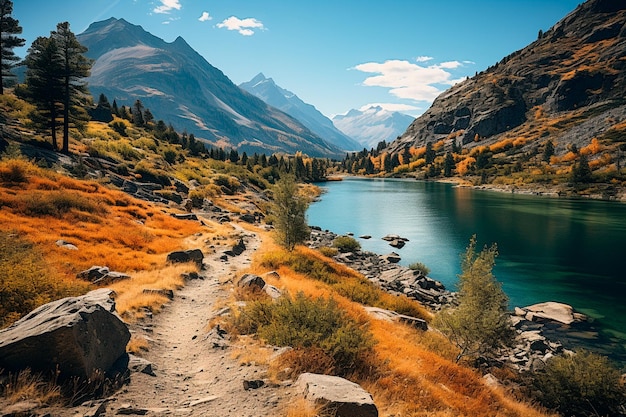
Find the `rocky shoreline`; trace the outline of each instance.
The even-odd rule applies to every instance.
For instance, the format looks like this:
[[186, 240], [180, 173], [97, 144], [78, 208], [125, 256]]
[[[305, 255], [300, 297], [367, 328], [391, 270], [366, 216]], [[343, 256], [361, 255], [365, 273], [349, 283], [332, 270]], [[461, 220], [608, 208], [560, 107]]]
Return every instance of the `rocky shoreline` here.
[[[511, 313], [511, 321], [516, 333], [515, 342], [511, 348], [504, 350], [496, 360], [501, 364], [520, 372], [536, 371], [542, 369], [550, 358], [598, 339], [599, 335], [587, 316], [575, 311], [570, 305], [554, 302], [547, 302], [525, 307], [516, 307]], [[354, 252], [340, 253], [333, 257], [335, 261], [353, 269], [384, 290], [392, 294], [402, 294], [421, 303], [434, 312], [456, 302], [457, 296], [455, 292], [450, 291], [441, 283], [415, 270], [397, 264], [400, 259], [396, 253], [382, 255], [372, 252], [359, 250]], [[308, 244], [312, 248], [331, 247], [334, 240], [338, 235], [330, 231], [313, 226]]]

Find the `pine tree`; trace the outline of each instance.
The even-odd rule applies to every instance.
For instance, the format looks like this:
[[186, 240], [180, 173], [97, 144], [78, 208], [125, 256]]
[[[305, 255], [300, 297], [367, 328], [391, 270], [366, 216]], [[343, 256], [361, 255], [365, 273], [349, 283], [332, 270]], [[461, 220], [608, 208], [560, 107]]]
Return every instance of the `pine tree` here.
[[443, 169], [445, 178], [446, 177], [448, 177], [452, 176], [452, 172], [455, 166], [454, 158], [453, 157], [451, 152], [447, 152], [444, 161], [444, 165]]
[[143, 115], [144, 107], [142, 103], [138, 98], [133, 105], [131, 110], [132, 112], [132, 119], [134, 125], [139, 127], [143, 127], [145, 123]]
[[88, 95], [87, 85], [84, 79], [89, 76], [92, 62], [83, 54], [87, 52], [87, 48], [80, 44], [74, 34], [70, 29], [68, 21], [57, 24], [57, 29], [51, 33], [51, 37], [56, 41], [61, 62], [61, 75], [63, 94], [62, 106], [63, 122], [63, 139], [62, 152], [69, 153], [69, 128], [72, 123], [76, 124], [86, 120], [86, 115], [84, 109], [84, 104]]
[[544, 162], [549, 163], [552, 156], [554, 155], [555, 151], [554, 145], [551, 140], [548, 140], [545, 145], [545, 146], [542, 159]]
[[50, 131], [53, 149], [57, 151], [57, 130], [59, 123], [58, 119], [61, 113], [61, 104], [63, 97], [62, 80], [60, 76], [62, 69], [59, 57], [57, 44], [55, 38], [38, 37], [32, 44], [25, 59], [27, 68], [25, 81], [26, 85], [24, 92], [26, 100], [35, 105], [36, 109], [30, 116], [36, 125]]
[[0, 95], [4, 93], [4, 85], [5, 79], [13, 76], [11, 70], [13, 66], [19, 59], [13, 52], [13, 48], [24, 46], [25, 40], [14, 35], [22, 34], [22, 28], [19, 24], [18, 20], [14, 19], [11, 15], [13, 11], [13, 2], [10, 0], [0, 0]]

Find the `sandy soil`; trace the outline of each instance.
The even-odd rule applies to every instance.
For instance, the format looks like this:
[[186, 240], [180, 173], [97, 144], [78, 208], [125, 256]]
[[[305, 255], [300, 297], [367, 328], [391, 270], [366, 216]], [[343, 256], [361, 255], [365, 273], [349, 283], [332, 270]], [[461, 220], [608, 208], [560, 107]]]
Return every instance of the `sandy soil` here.
[[[232, 283], [250, 263], [252, 254], [261, 245], [259, 235], [241, 230], [247, 249], [241, 256], [231, 258], [226, 262], [220, 260], [221, 251], [205, 256], [204, 279], [188, 281], [187, 285], [175, 294], [173, 301], [168, 304], [162, 312], [130, 328], [134, 334], [141, 334], [150, 341], [150, 349], [141, 356], [151, 363], [156, 376], [133, 372], [131, 382], [106, 400], [52, 412], [51, 416], [110, 416], [122, 414], [133, 415], [236, 416], [279, 416], [290, 395], [290, 386], [267, 383], [257, 389], [244, 389], [244, 381], [266, 380], [264, 367], [249, 362], [242, 364], [234, 358], [237, 347], [230, 343], [226, 348], [216, 348], [208, 334], [208, 323], [218, 310], [223, 307], [232, 287]], [[204, 248], [204, 253], [210, 253], [212, 249]]]

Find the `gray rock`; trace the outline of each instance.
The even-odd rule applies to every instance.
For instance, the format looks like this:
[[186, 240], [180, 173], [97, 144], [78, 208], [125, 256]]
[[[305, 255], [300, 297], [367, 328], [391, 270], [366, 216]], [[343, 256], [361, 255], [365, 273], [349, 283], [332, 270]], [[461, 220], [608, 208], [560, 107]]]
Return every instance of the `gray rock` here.
[[572, 324], [576, 319], [574, 315], [574, 311], [572, 307], [566, 304], [554, 302], [546, 302], [542, 303], [536, 304], [523, 308], [528, 312], [527, 317], [531, 320], [538, 317], [548, 320], [555, 321], [565, 324]]
[[400, 249], [405, 246], [406, 242], [404, 240], [400, 239], [395, 239], [389, 242], [389, 245], [398, 249]]
[[313, 404], [322, 406], [324, 411], [330, 413], [329, 415], [340, 417], [378, 417], [378, 411], [376, 406], [373, 401], [372, 396], [359, 385], [340, 377], [307, 373], [303, 373], [297, 379], [296, 384], [301, 391], [305, 399]]
[[399, 255], [394, 252], [391, 253], [384, 256], [384, 257], [388, 262], [393, 263], [398, 263], [401, 259], [400, 255]]
[[46, 304], [34, 310], [8, 328], [0, 331], [0, 368], [10, 371], [16, 371], [28, 368], [49, 373], [58, 369], [61, 380], [71, 377], [87, 379], [97, 372], [110, 373], [117, 361], [126, 356], [125, 348], [130, 338], [130, 333], [127, 327], [115, 312], [115, 304], [112, 298], [113, 292], [108, 289], [99, 289], [79, 297], [69, 297]]
[[198, 218], [196, 214], [194, 213], [186, 213], [178, 214], [180, 213], [175, 213], [171, 215], [173, 216], [172, 217], [182, 220], [198, 220]]
[[246, 273], [237, 281], [237, 286], [245, 288], [258, 288], [259, 290], [263, 290], [266, 284], [262, 277], [254, 274], [250, 274]]
[[58, 240], [54, 243], [56, 243], [56, 245], [64, 249], [69, 250], [78, 250], [78, 247], [73, 244], [68, 242], [64, 240]]
[[232, 251], [234, 255], [234, 256], [238, 256], [242, 254], [246, 249], [245, 242], [242, 240], [244, 239], [240, 239], [237, 244], [236, 244], [232, 247]]
[[256, 218], [254, 214], [248, 213], [246, 213], [240, 216], [240, 220], [248, 223], [253, 224], [256, 222]]
[[101, 278], [110, 272], [109, 268], [105, 266], [93, 266], [88, 269], [80, 272], [76, 276], [77, 278], [91, 282], [93, 282]]
[[270, 297], [271, 298], [275, 300], [281, 297], [282, 297], [282, 292], [276, 287], [272, 285], [266, 284], [264, 288], [265, 293], [269, 295]]
[[138, 357], [134, 355], [130, 354], [129, 357], [129, 362], [128, 367], [131, 371], [139, 373], [143, 373], [152, 376], [156, 376], [152, 367], [152, 363], [143, 358]]
[[193, 262], [201, 266], [204, 258], [203, 252], [199, 249], [191, 249], [193, 250], [178, 251], [172, 252], [167, 255], [167, 262], [172, 263], [180, 263]]

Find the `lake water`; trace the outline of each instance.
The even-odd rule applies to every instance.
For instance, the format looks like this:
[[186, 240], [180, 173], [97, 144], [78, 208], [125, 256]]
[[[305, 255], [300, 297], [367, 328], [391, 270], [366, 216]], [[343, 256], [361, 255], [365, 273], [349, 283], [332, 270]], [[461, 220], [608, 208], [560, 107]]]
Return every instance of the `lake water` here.
[[[544, 301], [557, 301], [572, 305], [577, 310], [595, 319], [604, 337], [618, 343], [618, 351], [626, 350], [626, 204], [613, 202], [559, 199], [453, 187], [449, 184], [404, 180], [348, 178], [342, 181], [319, 184], [325, 191], [319, 202], [312, 203], [308, 211], [308, 223], [340, 234], [353, 233], [364, 249], [382, 254], [395, 252], [402, 256], [401, 264], [406, 265], [418, 261], [427, 265], [431, 271], [429, 275], [454, 291], [460, 269], [460, 258], [473, 234], [477, 235], [478, 247], [497, 243], [499, 252], [493, 272], [511, 301], [511, 306], [525, 306]], [[388, 234], [396, 234], [410, 239], [402, 249], [393, 248], [380, 238]], [[372, 239], [360, 239], [361, 235], [371, 235]]]

